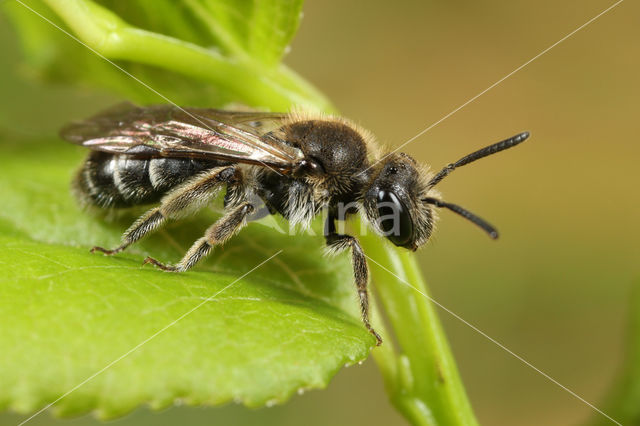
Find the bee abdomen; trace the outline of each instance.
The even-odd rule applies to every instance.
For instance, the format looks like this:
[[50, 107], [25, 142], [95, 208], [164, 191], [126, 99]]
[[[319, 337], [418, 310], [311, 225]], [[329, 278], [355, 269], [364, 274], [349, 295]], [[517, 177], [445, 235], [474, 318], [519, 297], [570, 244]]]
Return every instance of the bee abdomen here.
[[105, 208], [123, 208], [157, 202], [170, 190], [201, 171], [218, 166], [220, 162], [212, 161], [203, 161], [185, 158], [153, 158], [141, 159], [125, 155], [116, 155], [92, 150], [76, 177], [73, 183], [74, 192], [83, 202]]

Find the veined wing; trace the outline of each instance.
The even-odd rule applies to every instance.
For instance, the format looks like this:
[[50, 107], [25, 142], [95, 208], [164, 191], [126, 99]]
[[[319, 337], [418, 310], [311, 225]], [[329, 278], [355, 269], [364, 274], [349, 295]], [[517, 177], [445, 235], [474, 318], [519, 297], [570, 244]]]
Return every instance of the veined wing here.
[[180, 108], [170, 105], [139, 107], [128, 103], [119, 105], [84, 121], [70, 124], [61, 130], [61, 136], [68, 141], [99, 151], [143, 157], [188, 157], [225, 160], [244, 163], [263, 165], [286, 171], [292, 169], [304, 156], [300, 150], [285, 143], [278, 135], [278, 131], [287, 119], [287, 115], [282, 113], [238, 112], [199, 108]]

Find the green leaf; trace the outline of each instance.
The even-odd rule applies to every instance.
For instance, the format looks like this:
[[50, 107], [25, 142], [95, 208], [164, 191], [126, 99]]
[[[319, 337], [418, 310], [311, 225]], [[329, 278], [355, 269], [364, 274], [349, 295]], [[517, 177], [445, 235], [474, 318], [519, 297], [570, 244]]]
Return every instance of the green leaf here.
[[[136, 350], [59, 401], [55, 406], [60, 414], [75, 414], [95, 409], [102, 419], [120, 415], [145, 402], [158, 409], [180, 399], [192, 404], [219, 404], [233, 399], [252, 406], [284, 401], [299, 389], [324, 387], [340, 367], [365, 359], [375, 342], [358, 318], [349, 262], [345, 259], [327, 259], [321, 255], [322, 237], [304, 235], [292, 237], [255, 222], [193, 272], [174, 274], [140, 266], [146, 254], [175, 262], [192, 241], [199, 237], [214, 218], [212, 214], [199, 215], [183, 223], [176, 223], [123, 254], [111, 258], [87, 252], [93, 244], [113, 245], [134, 216], [128, 215], [111, 222], [80, 211], [71, 198], [67, 185], [72, 172], [82, 158], [83, 152], [56, 140], [46, 144], [4, 148], [0, 154], [0, 195], [4, 203], [0, 213], [0, 263], [4, 272], [0, 287], [0, 316], [5, 321], [0, 337], [2, 360], [0, 367], [0, 405], [24, 412], [33, 411], [53, 401], [140, 344]], [[284, 251], [252, 272], [248, 272], [280, 250]], [[192, 312], [188, 313], [208, 298], [213, 298]]]

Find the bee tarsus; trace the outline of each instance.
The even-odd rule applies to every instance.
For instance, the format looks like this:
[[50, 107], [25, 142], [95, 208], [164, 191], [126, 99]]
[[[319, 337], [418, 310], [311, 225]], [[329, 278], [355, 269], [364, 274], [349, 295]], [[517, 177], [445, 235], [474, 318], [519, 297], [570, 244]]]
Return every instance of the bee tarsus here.
[[226, 213], [205, 232], [205, 235], [194, 243], [184, 256], [183, 259], [174, 266], [166, 266], [154, 260], [150, 262], [164, 270], [169, 270], [183, 272], [191, 268], [204, 257], [208, 255], [215, 246], [221, 245], [242, 228], [246, 225], [246, 217], [254, 211], [254, 206], [249, 203], [244, 203], [236, 207]]
[[167, 265], [151, 257], [146, 257], [143, 262], [143, 265], [150, 264], [162, 270], [170, 272], [179, 272], [177, 268], [175, 266]]
[[108, 256], [110, 256], [118, 253], [123, 250], [125, 248], [121, 246], [114, 249], [106, 249], [102, 247], [98, 246], [95, 246], [90, 249], [90, 253], [100, 252]]

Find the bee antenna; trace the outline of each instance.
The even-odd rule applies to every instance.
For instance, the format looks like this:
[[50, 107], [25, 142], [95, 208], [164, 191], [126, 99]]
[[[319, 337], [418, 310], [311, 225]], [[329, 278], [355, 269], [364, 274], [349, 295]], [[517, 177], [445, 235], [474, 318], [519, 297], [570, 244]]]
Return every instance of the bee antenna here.
[[435, 175], [428, 183], [428, 187], [433, 187], [448, 175], [455, 169], [487, 156], [488, 156], [517, 145], [524, 141], [530, 136], [530, 132], [524, 132], [476, 151], [462, 158], [456, 162], [448, 165]]
[[433, 198], [423, 198], [422, 201], [440, 208], [446, 208], [458, 214], [481, 228], [489, 234], [492, 239], [497, 239], [499, 235], [497, 229], [487, 222], [469, 211], [457, 205], [449, 203]]

